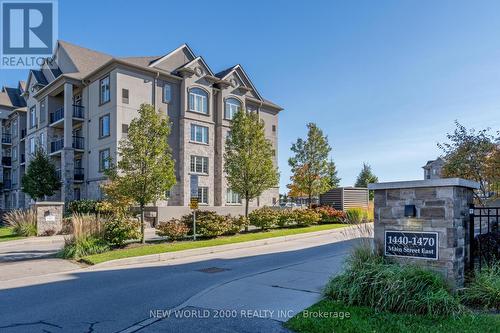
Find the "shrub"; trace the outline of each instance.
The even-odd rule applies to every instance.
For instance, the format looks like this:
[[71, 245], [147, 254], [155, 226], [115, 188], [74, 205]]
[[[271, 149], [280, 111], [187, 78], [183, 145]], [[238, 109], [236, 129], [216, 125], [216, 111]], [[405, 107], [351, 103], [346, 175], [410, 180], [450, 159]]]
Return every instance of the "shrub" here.
[[227, 232], [224, 234], [232, 235], [236, 234], [240, 232], [245, 228], [248, 227], [249, 223], [248, 219], [241, 215], [233, 217], [229, 215], [225, 217], [229, 223], [229, 228]]
[[66, 240], [64, 247], [59, 254], [60, 257], [70, 259], [79, 259], [85, 256], [104, 252], [110, 250], [109, 246], [106, 241], [99, 237], [88, 235], [77, 237], [72, 237]]
[[315, 209], [321, 216], [321, 223], [344, 223], [346, 219], [346, 215], [344, 211], [337, 210], [331, 207], [326, 206], [322, 206]]
[[347, 261], [345, 272], [331, 279], [325, 290], [325, 295], [330, 299], [344, 302], [348, 305], [368, 306], [376, 310], [400, 313], [425, 314], [436, 316], [456, 315], [465, 311], [458, 298], [450, 293], [443, 278], [436, 273], [415, 265], [391, 263], [386, 262], [382, 256], [377, 256], [369, 246], [365, 246], [354, 251]]
[[479, 235], [475, 237], [474, 242], [475, 255], [479, 256], [480, 259], [483, 263], [488, 264], [500, 261], [500, 231], [492, 231], [487, 233]]
[[351, 223], [355, 224], [360, 223], [366, 220], [367, 218], [367, 213], [365, 209], [361, 208], [350, 208], [346, 210], [346, 218], [349, 223]]
[[100, 201], [85, 199], [87, 200], [77, 200], [69, 202], [67, 207], [70, 213], [73, 214], [96, 214], [97, 212], [97, 206], [99, 202]]
[[13, 229], [13, 231], [16, 235], [28, 237], [37, 235], [36, 213], [34, 209], [29, 209], [25, 210], [13, 210], [8, 212], [4, 215], [4, 219], [7, 225], [11, 226]]
[[285, 227], [293, 225], [296, 221], [297, 215], [294, 210], [290, 209], [287, 209], [279, 211], [278, 222], [279, 227]]
[[178, 219], [172, 218], [171, 220], [164, 222], [160, 223], [157, 232], [156, 230], [157, 235], [167, 237], [171, 240], [178, 240], [182, 239], [186, 237], [190, 229], [186, 224]]
[[319, 222], [321, 218], [321, 215], [314, 210], [312, 209], [297, 209], [299, 210], [295, 210], [295, 219], [298, 226], [309, 226], [313, 224], [315, 224]]
[[113, 217], [108, 220], [104, 223], [104, 227], [103, 238], [110, 246], [116, 247], [120, 247], [124, 245], [127, 240], [140, 238], [139, 228], [140, 226], [138, 221], [130, 218], [119, 218]]
[[497, 262], [496, 264], [482, 270], [476, 274], [476, 275], [467, 287], [463, 290], [462, 299], [464, 303], [473, 306], [480, 307], [486, 309], [493, 309], [500, 310], [500, 263]]
[[[226, 233], [231, 229], [231, 225], [226, 216], [219, 215], [213, 211], [196, 211], [196, 234], [205, 237], [215, 237], [220, 236]], [[181, 221], [185, 223], [190, 229], [190, 233], [193, 234], [193, 215], [189, 214], [182, 217]]]
[[263, 230], [269, 229], [274, 227], [278, 225], [279, 212], [276, 210], [269, 207], [262, 207], [264, 208], [257, 209], [251, 212], [249, 215], [250, 224], [254, 226], [259, 227]]

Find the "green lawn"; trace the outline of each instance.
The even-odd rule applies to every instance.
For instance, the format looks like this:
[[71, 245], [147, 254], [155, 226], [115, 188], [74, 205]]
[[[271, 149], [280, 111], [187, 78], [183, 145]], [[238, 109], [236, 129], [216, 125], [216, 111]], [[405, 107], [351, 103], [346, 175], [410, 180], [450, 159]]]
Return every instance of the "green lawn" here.
[[11, 227], [7, 227], [1, 226], [0, 229], [0, 242], [18, 239], [24, 238], [22, 236], [18, 236], [13, 233], [13, 229]]
[[206, 240], [192, 241], [186, 241], [170, 243], [152, 244], [136, 247], [124, 249], [119, 249], [99, 254], [92, 255], [82, 258], [81, 261], [90, 264], [96, 264], [111, 260], [132, 257], [163, 253], [220, 245], [230, 244], [263, 239], [311, 232], [341, 228], [347, 226], [346, 224], [324, 224], [322, 225], [317, 225], [301, 228], [292, 228], [272, 230], [264, 232], [255, 232]]
[[[285, 326], [296, 332], [305, 333], [317, 333], [346, 332], [361, 333], [365, 332], [376, 333], [393, 333], [406, 332], [419, 333], [464, 332], [479, 332], [483, 333], [492, 332], [500, 332], [500, 315], [492, 315], [486, 314], [470, 315], [454, 318], [436, 318], [407, 314], [396, 314], [384, 312], [377, 312], [371, 308], [365, 307], [347, 306], [340, 303], [327, 300], [323, 300], [300, 313], [288, 321]], [[331, 318], [311, 318], [311, 315], [328, 314]], [[340, 320], [340, 313], [345, 313], [344, 318]], [[349, 318], [346, 317], [349, 312]]]

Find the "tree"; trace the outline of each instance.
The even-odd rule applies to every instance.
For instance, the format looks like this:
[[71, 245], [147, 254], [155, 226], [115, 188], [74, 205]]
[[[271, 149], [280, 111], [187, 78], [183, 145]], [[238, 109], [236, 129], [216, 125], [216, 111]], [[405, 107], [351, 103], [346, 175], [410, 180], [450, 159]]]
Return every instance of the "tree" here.
[[[141, 242], [144, 243], [144, 208], [149, 203], [155, 202], [165, 196], [166, 191], [170, 189], [175, 183], [174, 162], [171, 156], [171, 150], [168, 144], [168, 139], [170, 132], [170, 125], [168, 117], [163, 113], [157, 112], [152, 105], [142, 104], [139, 110], [139, 117], [132, 120], [129, 127], [128, 134], [120, 141], [118, 151], [119, 159], [116, 165], [108, 170], [107, 174], [111, 182], [108, 186], [111, 193], [123, 193], [130, 197], [140, 207], [141, 237]], [[105, 191], [107, 187], [103, 186]]]
[[339, 187], [341, 178], [337, 176], [338, 172], [336, 166], [332, 158], [330, 161], [328, 165], [328, 177], [330, 189]]
[[489, 129], [484, 129], [477, 131], [474, 129], [467, 129], [457, 121], [455, 121], [456, 128], [452, 134], [448, 133], [447, 138], [450, 142], [442, 143], [438, 143], [438, 147], [443, 151], [443, 157], [445, 161], [442, 171], [443, 177], [458, 177], [473, 180], [479, 183], [479, 193], [476, 193], [476, 199], [481, 203], [489, 196], [490, 188], [500, 183], [500, 177], [498, 169], [500, 162], [500, 137], [496, 137], [489, 133]]
[[271, 142], [265, 138], [264, 123], [259, 118], [257, 114], [240, 111], [236, 113], [232, 121], [231, 131], [225, 142], [224, 163], [224, 169], [229, 187], [234, 191], [240, 194], [245, 200], [245, 217], [248, 217], [249, 201], [259, 196], [266, 190], [277, 185], [279, 180], [279, 173], [273, 162], [274, 152]]
[[[369, 164], [365, 163], [363, 163], [363, 167], [358, 176], [355, 185], [357, 187], [363, 187], [367, 188], [369, 183], [377, 183], [378, 181], [378, 177], [374, 175]], [[369, 200], [373, 200], [374, 195], [373, 191], [369, 191]]]
[[38, 147], [33, 155], [24, 175], [21, 180], [22, 190], [36, 201], [47, 196], [52, 196], [61, 186], [61, 182], [56, 169], [46, 152], [40, 147]]
[[324, 136], [322, 130], [313, 123], [307, 124], [308, 132], [306, 141], [300, 138], [292, 145], [291, 150], [295, 155], [288, 160], [292, 173], [291, 179], [292, 183], [289, 188], [293, 188], [296, 193], [303, 193], [309, 198], [309, 206], [312, 206], [312, 197], [318, 195], [331, 189], [331, 179], [330, 175], [331, 167], [328, 161], [328, 156], [331, 150], [329, 145], [327, 136]]

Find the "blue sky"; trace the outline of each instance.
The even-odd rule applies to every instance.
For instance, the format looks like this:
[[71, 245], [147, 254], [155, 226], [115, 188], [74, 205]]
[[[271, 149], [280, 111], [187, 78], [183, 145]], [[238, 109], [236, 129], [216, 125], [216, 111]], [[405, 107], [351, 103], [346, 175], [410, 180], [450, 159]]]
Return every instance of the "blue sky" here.
[[[242, 64], [263, 96], [283, 106], [285, 110], [280, 115], [279, 140], [279, 161], [282, 192], [289, 180], [288, 156], [290, 144], [300, 136], [306, 136], [306, 122], [316, 122], [326, 133], [333, 148], [332, 156], [337, 165], [342, 185], [348, 186], [353, 184], [363, 162], [368, 162], [381, 181], [421, 179], [423, 174], [421, 166], [439, 154], [435, 142], [445, 140], [445, 133], [453, 130], [455, 119], [469, 127], [500, 129], [500, 1], [256, 1], [81, 1], [59, 0], [59, 38], [117, 56], [162, 55], [186, 41], [216, 72], [236, 63]], [[0, 84], [13, 85], [17, 80], [27, 78], [24, 71], [0, 70]]]

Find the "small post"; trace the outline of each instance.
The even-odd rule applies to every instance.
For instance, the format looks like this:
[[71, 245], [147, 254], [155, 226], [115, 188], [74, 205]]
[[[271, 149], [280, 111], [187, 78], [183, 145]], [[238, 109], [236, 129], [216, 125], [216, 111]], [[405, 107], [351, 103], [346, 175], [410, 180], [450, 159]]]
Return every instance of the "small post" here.
[[469, 205], [469, 268], [472, 274], [474, 273], [474, 238], [475, 233], [474, 226], [474, 221], [475, 217], [474, 212], [474, 204], [470, 204], [472, 205]]
[[196, 240], [196, 210], [193, 210], [193, 240], [197, 241]]

